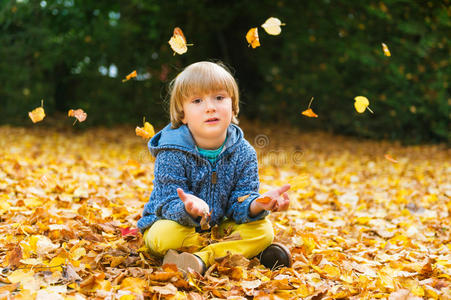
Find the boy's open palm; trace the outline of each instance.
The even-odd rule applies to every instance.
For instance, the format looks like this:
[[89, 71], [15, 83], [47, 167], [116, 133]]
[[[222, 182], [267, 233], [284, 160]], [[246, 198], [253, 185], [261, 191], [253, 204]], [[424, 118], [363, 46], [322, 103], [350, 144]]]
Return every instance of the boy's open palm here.
[[261, 208], [266, 209], [264, 210], [279, 211], [283, 211], [288, 209], [290, 200], [288, 195], [286, 192], [290, 189], [291, 185], [287, 184], [281, 187], [267, 192], [262, 195], [261, 198], [265, 198], [269, 200], [267, 201], [261, 202], [257, 200], [257, 201]]
[[189, 215], [195, 219], [198, 217], [203, 217], [204, 215], [209, 213], [209, 207], [207, 203], [203, 200], [193, 195], [185, 193], [181, 188], [177, 188], [177, 192], [179, 197], [184, 204], [185, 208]]

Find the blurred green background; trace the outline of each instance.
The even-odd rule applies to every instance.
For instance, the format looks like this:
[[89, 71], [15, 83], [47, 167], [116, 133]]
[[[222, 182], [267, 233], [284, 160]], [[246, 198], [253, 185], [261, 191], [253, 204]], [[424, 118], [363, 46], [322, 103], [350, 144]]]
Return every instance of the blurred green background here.
[[[76, 127], [85, 128], [93, 125], [142, 124], [143, 116], [159, 128], [169, 121], [166, 98], [168, 82], [188, 64], [202, 60], [221, 60], [233, 70], [241, 91], [241, 116], [251, 120], [257, 119], [263, 122], [288, 123], [306, 130], [324, 130], [363, 137], [400, 140], [406, 143], [449, 142], [450, 98], [449, 92], [451, 17], [450, 1], [387, 0], [383, 1], [328, 0], [308, 1], [219, 1], [197, 0], [157, 1], [53, 0], [43, 1], [23, 0], [1, 0], [0, 5], [0, 108], [2, 124], [32, 125], [27, 113], [40, 105], [43, 98], [47, 119], [32, 126], [43, 126], [46, 120], [66, 116], [68, 109], [83, 108], [88, 114], [87, 120]], [[167, 42], [176, 26], [182, 27], [188, 42], [194, 44], [184, 55], [174, 55]], [[279, 18], [285, 24], [279, 36], [269, 36], [260, 26], [270, 16]], [[374, 113], [358, 114], [353, 107], [354, 96], [366, 96]], [[249, 48], [244, 36], [251, 27], [259, 27], [261, 47], [255, 49]], [[306, 109], [311, 97], [316, 97], [311, 107], [320, 118], [308, 118], [300, 114]], [[122, 78], [137, 69], [138, 77], [122, 84]], [[388, 45], [392, 56], [384, 56], [381, 46], [382, 41]]]

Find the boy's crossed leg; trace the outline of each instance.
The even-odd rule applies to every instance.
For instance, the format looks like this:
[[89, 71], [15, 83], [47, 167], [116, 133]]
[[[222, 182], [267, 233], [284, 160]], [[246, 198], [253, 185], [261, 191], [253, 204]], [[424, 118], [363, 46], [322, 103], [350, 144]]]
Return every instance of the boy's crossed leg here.
[[[215, 262], [215, 258], [226, 256], [228, 252], [235, 254], [240, 254], [248, 258], [251, 258], [257, 255], [269, 246], [273, 242], [274, 234], [271, 222], [265, 218], [265, 219], [243, 224], [237, 224], [230, 220], [226, 220], [218, 226], [221, 233], [232, 227], [230, 235], [238, 233], [242, 236], [240, 240], [226, 241], [211, 244], [194, 253], [196, 256], [200, 257], [207, 267], [211, 265]], [[151, 253], [160, 257], [165, 255], [168, 250], [195, 246], [196, 247], [202, 246], [202, 240], [199, 233], [197, 233], [193, 227], [187, 227], [170, 220], [157, 220], [144, 234], [144, 240]]]

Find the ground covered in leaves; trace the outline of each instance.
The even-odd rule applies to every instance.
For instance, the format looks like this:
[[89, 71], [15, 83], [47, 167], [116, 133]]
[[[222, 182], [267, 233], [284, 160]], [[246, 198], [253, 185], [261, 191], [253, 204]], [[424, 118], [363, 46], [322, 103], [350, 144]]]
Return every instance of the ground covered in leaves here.
[[38, 126], [33, 128], [0, 127], [0, 299], [86, 299], [193, 299], [216, 298], [243, 299], [294, 299], [373, 298], [412, 299], [421, 298], [448, 299], [451, 292], [451, 242], [450, 238], [451, 192], [450, 150], [443, 145], [403, 147], [393, 143], [366, 141], [320, 133], [304, 133], [291, 129], [243, 124], [246, 137], [259, 152], [261, 192], [290, 182], [291, 210], [271, 215], [277, 240], [290, 248], [295, 262], [292, 268], [269, 270], [260, 265], [256, 259], [250, 260], [237, 256], [231, 256], [221, 260], [211, 267], [203, 277], [193, 274], [185, 278], [170, 266], [161, 267], [158, 259], [148, 255], [142, 245], [142, 239], [135, 226], [152, 189], [153, 163], [144, 140], [136, 136], [133, 128], [95, 129], [85, 131], [50, 129]]

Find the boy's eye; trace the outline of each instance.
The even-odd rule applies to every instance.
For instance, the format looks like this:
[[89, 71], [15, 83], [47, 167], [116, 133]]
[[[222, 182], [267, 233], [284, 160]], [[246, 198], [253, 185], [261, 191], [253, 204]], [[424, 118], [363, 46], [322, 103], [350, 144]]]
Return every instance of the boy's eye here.
[[201, 99], [195, 99], [191, 102], [194, 103], [200, 103], [201, 101]]
[[221, 95], [217, 95], [219, 96], [216, 96], [216, 100], [222, 100], [225, 98]]

